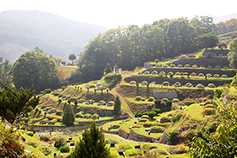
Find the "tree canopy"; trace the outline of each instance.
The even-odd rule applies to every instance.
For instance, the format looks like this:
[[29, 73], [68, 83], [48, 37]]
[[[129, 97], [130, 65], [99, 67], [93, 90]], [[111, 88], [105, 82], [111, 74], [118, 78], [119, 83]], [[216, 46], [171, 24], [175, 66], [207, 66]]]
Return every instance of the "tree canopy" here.
[[[213, 31], [214, 25], [211, 17], [203, 16], [205, 17], [195, 17], [189, 21], [187, 18], [169, 19], [162, 19], [151, 24], [146, 24], [141, 27], [135, 25], [131, 25], [127, 27], [121, 27], [109, 30], [102, 34], [100, 34], [92, 40], [90, 42], [85, 48], [85, 52], [80, 61], [80, 67], [77, 73], [74, 77], [81, 82], [86, 82], [85, 78], [97, 79], [102, 77], [106, 63], [110, 63], [112, 68], [115, 64], [119, 67], [126, 70], [131, 70], [137, 67], [143, 66], [144, 63], [148, 61], [154, 61], [155, 59], [162, 60], [166, 58], [170, 58], [184, 54], [188, 54], [204, 47], [196, 45], [197, 40], [196, 38], [203, 34]], [[70, 79], [74, 82], [76, 80]]]
[[[0, 58], [0, 82], [1, 80], [4, 84], [11, 85], [12, 83], [12, 66], [13, 68], [12, 63], [11, 65], [7, 59], [6, 59], [4, 62], [2, 57], [0, 57]], [[1, 86], [2, 88], [2, 85]]]
[[197, 40], [197, 45], [201, 48], [207, 48], [205, 49], [209, 48], [212, 48], [216, 46], [217, 46], [217, 45], [219, 41], [219, 40], [217, 36], [214, 32], [210, 32], [208, 33], [202, 34], [196, 38]]
[[121, 100], [120, 102], [119, 96], [116, 96], [114, 107], [113, 113], [115, 114], [113, 115], [119, 115], [121, 108]]
[[191, 157], [197, 158], [198, 157], [219, 157], [217, 158], [235, 157], [237, 154], [237, 134], [236, 136], [237, 130], [236, 126], [237, 122], [237, 112], [234, 106], [233, 107], [233, 103], [229, 103], [228, 105], [223, 105], [225, 104], [220, 105], [217, 110], [218, 114], [218, 119], [217, 117], [218, 123], [217, 128], [215, 128], [211, 130], [207, 128], [203, 127], [199, 132], [196, 137], [193, 138], [193, 142], [191, 144], [190, 151]]
[[63, 115], [62, 120], [63, 124], [65, 124], [67, 126], [73, 125], [73, 124], [75, 120], [75, 114], [70, 104], [65, 103], [63, 109]]
[[30, 88], [33, 84], [36, 92], [37, 93], [47, 88], [53, 88], [51, 89], [57, 88], [60, 84], [60, 80], [57, 74], [57, 66], [54, 60], [50, 57], [45, 54], [38, 52], [30, 51], [21, 55], [16, 61], [13, 66], [13, 81], [17, 89], [21, 89], [19, 87]]
[[76, 146], [74, 150], [71, 154], [70, 157], [73, 158], [108, 158], [110, 153], [108, 147], [106, 147], [106, 140], [105, 142], [103, 131], [101, 127], [100, 129], [96, 126], [95, 122], [92, 122], [89, 130], [87, 128], [82, 134], [82, 138], [83, 139], [79, 138], [79, 141]]
[[230, 52], [228, 54], [228, 59], [230, 63], [230, 67], [237, 68], [237, 38], [234, 38], [230, 44]]
[[69, 56], [69, 60], [73, 61], [72, 62], [72, 66], [75, 59], [76, 61], [76, 55], [74, 54], [70, 54]]
[[0, 115], [2, 119], [6, 119], [9, 123], [13, 123], [17, 118], [18, 117], [22, 116], [23, 117], [27, 116], [27, 113], [31, 111], [38, 105], [40, 100], [39, 97], [34, 95], [33, 85], [30, 89], [19, 88], [21, 89], [19, 91], [15, 90], [13, 90], [9, 87], [7, 85], [3, 84], [4, 88], [4, 90], [0, 91]]

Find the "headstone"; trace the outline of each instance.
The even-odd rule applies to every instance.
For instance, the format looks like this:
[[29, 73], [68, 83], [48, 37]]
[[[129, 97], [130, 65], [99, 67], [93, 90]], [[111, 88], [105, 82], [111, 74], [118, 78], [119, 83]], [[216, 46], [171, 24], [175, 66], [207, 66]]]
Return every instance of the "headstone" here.
[[115, 143], [111, 143], [110, 146], [111, 147], [115, 147]]
[[135, 148], [136, 149], [140, 149], [140, 145], [136, 145]]

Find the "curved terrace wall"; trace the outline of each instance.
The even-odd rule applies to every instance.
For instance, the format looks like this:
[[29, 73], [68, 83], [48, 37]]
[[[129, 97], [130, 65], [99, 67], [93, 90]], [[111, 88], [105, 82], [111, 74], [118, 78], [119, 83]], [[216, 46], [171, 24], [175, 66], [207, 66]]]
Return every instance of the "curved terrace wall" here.
[[228, 76], [229, 77], [234, 77], [236, 74], [237, 73], [233, 70], [226, 70], [210, 69], [206, 69], [184, 68], [160, 68], [156, 67], [158, 68], [149, 68], [142, 72], [142, 73], [146, 71], [149, 71], [151, 74], [153, 71], [157, 71], [158, 73], [162, 71], [166, 72], [164, 73], [173, 72], [175, 74], [177, 72], [188, 72], [190, 75], [193, 71], [194, 72], [197, 74], [201, 73], [205, 74], [209, 73], [213, 75], [212, 76], [215, 74], [219, 74], [220, 76], [224, 74]]
[[200, 83], [204, 85], [202, 86], [208, 86], [209, 83], [213, 83], [216, 86], [221, 86], [225, 84], [230, 84], [231, 82], [231, 80], [220, 80], [222, 81], [216, 80], [189, 80], [185, 79], [169, 78], [162, 78], [153, 76], [149, 77], [143, 76], [139, 76], [135, 77], [128, 77], [124, 79], [128, 84], [131, 81], [135, 81], [140, 83], [145, 80], [145, 81], [150, 82], [148, 83], [155, 82], [161, 84], [165, 81], [167, 81], [172, 85], [173, 85], [177, 82], [180, 82], [182, 86], [189, 82], [194, 86], [195, 86]]

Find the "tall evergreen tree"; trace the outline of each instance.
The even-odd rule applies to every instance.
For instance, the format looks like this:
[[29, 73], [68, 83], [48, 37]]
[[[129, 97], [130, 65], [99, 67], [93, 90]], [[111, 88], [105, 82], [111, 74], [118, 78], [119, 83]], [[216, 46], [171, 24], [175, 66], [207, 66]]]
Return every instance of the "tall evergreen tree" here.
[[118, 96], [117, 95], [115, 101], [114, 110], [113, 111], [114, 115], [119, 115], [119, 113], [121, 109], [121, 102]]
[[2, 83], [4, 87], [4, 91], [0, 91], [0, 115], [2, 119], [6, 119], [9, 123], [13, 123], [17, 118], [19, 116], [27, 116], [27, 113], [31, 111], [38, 105], [40, 100], [39, 97], [34, 95], [33, 85], [30, 89], [25, 89], [21, 88], [19, 91], [15, 90], [13, 90], [9, 87], [6, 85]]
[[64, 125], [69, 126], [73, 124], [75, 120], [75, 114], [71, 106], [70, 105], [70, 104], [65, 103], [64, 107], [65, 105], [65, 108], [63, 110], [63, 115], [62, 120], [63, 124], [66, 124]]
[[112, 72], [112, 67], [111, 69], [110, 63], [107, 63], [106, 68], [104, 70], [105, 74]]
[[86, 129], [82, 135], [82, 140], [80, 137], [79, 140], [79, 144], [78, 142], [73, 152], [71, 153], [70, 158], [106, 158], [110, 157], [109, 154], [110, 154], [109, 149], [110, 148], [106, 147], [106, 141], [105, 141], [103, 132], [102, 128], [98, 129], [100, 128], [96, 127], [95, 121], [93, 122], [92, 122], [90, 126], [90, 130]]

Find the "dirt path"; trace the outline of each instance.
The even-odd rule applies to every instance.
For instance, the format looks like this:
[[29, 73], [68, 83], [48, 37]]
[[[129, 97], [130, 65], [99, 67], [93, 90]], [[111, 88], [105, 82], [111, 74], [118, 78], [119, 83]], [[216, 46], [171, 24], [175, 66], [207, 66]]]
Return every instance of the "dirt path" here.
[[[127, 112], [128, 112], [128, 113], [130, 117], [134, 117], [134, 115], [126, 102], [123, 98], [117, 91], [117, 89], [118, 85], [117, 85], [110, 91], [112, 92], [114, 96], [119, 96], [119, 98], [121, 102], [121, 108]], [[122, 77], [121, 82], [123, 81], [125, 77], [129, 76], [130, 74], [127, 75]]]

